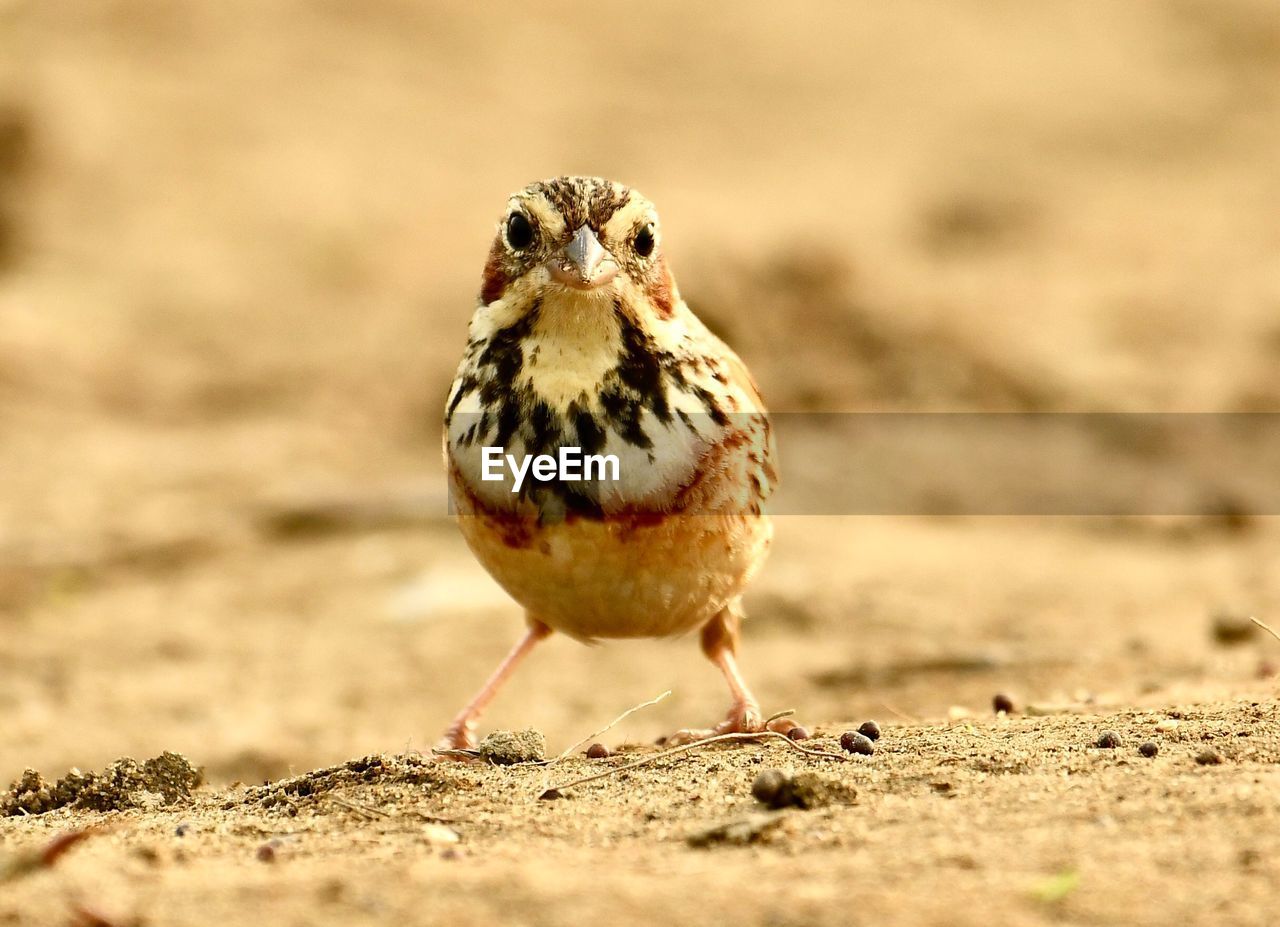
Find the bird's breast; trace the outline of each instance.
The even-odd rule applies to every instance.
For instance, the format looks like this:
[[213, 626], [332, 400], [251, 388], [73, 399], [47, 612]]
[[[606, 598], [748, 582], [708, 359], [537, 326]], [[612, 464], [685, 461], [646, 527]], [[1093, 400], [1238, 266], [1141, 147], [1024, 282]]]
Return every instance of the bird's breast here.
[[[472, 340], [454, 384], [446, 416], [445, 453], [456, 480], [486, 509], [552, 520], [572, 515], [587, 517], [697, 510], [758, 511], [774, 480], [769, 422], [752, 386], [738, 382], [742, 362], [688, 313], [656, 333], [643, 328], [625, 307], [545, 300]], [[560, 455], [569, 448], [586, 460], [577, 472], [566, 474]], [[537, 469], [536, 462], [549, 460], [552, 468]]]

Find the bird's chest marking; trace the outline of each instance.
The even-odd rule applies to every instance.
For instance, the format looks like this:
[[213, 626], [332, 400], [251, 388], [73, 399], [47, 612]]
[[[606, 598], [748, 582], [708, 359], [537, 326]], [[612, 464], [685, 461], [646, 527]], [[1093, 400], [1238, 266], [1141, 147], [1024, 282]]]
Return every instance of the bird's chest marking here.
[[514, 323], [470, 345], [446, 415], [451, 453], [473, 486], [485, 446], [521, 451], [527, 455], [557, 455], [562, 447], [580, 447], [582, 454], [616, 453], [622, 457], [621, 478], [612, 486], [529, 479], [518, 494], [537, 503], [551, 499], [568, 512], [599, 517], [603, 499], [623, 500], [634, 492], [648, 496], [670, 481], [681, 479], [728, 421], [721, 395], [707, 372], [714, 365], [705, 358], [684, 356], [659, 348], [618, 306], [592, 307], [592, 314], [538, 303]]

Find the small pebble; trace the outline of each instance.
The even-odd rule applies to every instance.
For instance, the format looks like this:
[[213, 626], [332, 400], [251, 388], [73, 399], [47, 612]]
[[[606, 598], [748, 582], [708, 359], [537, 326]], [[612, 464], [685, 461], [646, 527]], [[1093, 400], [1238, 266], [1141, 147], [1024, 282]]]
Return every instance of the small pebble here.
[[866, 720], [860, 726], [857, 732], [861, 734], [872, 741], [877, 741], [881, 735], [881, 729], [877, 722], [873, 720]]
[[773, 809], [790, 808], [811, 809], [833, 804], [851, 804], [856, 801], [857, 791], [855, 787], [843, 781], [812, 772], [800, 772], [793, 775], [778, 769], [765, 769], [757, 775], [752, 784], [752, 794], [760, 802]]
[[593, 759], [600, 759], [609, 757], [611, 754], [610, 750], [604, 745], [597, 742], [590, 745], [586, 752], [587, 757]]
[[847, 752], [870, 756], [874, 754], [875, 750], [874, 744], [870, 738], [861, 732], [846, 731], [841, 737], [840, 742], [843, 749]]
[[994, 712], [998, 714], [1000, 713], [1011, 714], [1015, 711], [1015, 705], [1012, 699], [1009, 695], [1002, 693], [998, 693], [992, 697], [992, 704]]
[[796, 725], [787, 731], [787, 737], [794, 741], [801, 741], [809, 739], [811, 735], [807, 729], [800, 725]]
[[270, 841], [259, 846], [256, 851], [256, 857], [259, 862], [270, 863], [275, 862], [277, 857], [275, 841]]
[[771, 807], [780, 807], [786, 804], [783, 794], [789, 791], [790, 779], [784, 772], [775, 768], [771, 768], [760, 771], [755, 778], [752, 784], [752, 794], [758, 801]]
[[1139, 752], [1143, 757], [1152, 758], [1158, 755], [1160, 749], [1158, 744], [1152, 741], [1146, 741], [1139, 748]]
[[188, 822], [182, 822], [175, 829], [175, 835], [178, 837], [184, 837], [192, 830], [192, 825]]
[[1221, 753], [1211, 748], [1208, 748], [1198, 753], [1195, 759], [1197, 764], [1202, 765], [1219, 765], [1223, 763], [1224, 759]]
[[1166, 718], [1158, 722], [1155, 726], [1156, 731], [1162, 733], [1170, 733], [1176, 731], [1179, 723], [1177, 719], [1171, 718]]
[[1105, 731], [1097, 738], [1096, 746], [1105, 749], [1113, 749], [1119, 747], [1121, 742], [1120, 738], [1114, 731]]
[[541, 793], [539, 797], [540, 800], [557, 800], [563, 798], [563, 793], [558, 789], [554, 788], [550, 788]]

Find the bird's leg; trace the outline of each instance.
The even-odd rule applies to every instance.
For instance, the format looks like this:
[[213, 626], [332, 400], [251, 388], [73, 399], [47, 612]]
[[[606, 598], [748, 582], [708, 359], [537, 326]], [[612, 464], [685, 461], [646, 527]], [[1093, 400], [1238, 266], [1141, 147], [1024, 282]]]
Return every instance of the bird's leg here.
[[709, 730], [682, 730], [667, 740], [672, 744], [687, 743], [710, 736], [728, 733], [758, 733], [767, 729], [786, 734], [800, 725], [788, 718], [775, 719], [766, 725], [758, 701], [749, 689], [737, 663], [736, 652], [742, 614], [740, 604], [735, 601], [724, 608], [703, 627], [701, 634], [701, 646], [704, 653], [721, 671], [732, 695], [733, 704], [724, 721]]
[[474, 728], [479, 717], [496, 695], [501, 687], [536, 644], [551, 634], [553, 630], [530, 616], [528, 630], [518, 643], [514, 646], [478, 692], [451, 722], [438, 746], [443, 749], [467, 749], [475, 746]]
[[741, 613], [740, 606], [735, 602], [723, 609], [704, 626], [701, 633], [701, 646], [704, 653], [720, 670], [724, 677], [733, 699], [733, 704], [725, 720], [714, 728], [713, 733], [749, 733], [763, 730], [763, 719], [758, 701], [748, 687], [739, 669], [736, 658]]

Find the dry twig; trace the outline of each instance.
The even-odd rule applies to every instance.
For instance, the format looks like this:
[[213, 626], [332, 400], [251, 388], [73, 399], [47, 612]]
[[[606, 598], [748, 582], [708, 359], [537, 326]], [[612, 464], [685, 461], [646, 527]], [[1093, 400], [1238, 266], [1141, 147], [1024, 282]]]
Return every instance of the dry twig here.
[[672, 690], [667, 690], [658, 696], [629, 708], [600, 730], [588, 735], [564, 750], [562, 753], [546, 764], [547, 770], [542, 779], [539, 794], [544, 794], [548, 789], [548, 780], [552, 766], [562, 761], [585, 744], [609, 731], [635, 712], [654, 705], [660, 702], [672, 694]]
[[901, 720], [912, 723], [920, 722], [920, 718], [900, 710], [893, 705], [885, 701], [881, 700], [880, 704], [888, 711], [897, 717]]
[[714, 736], [669, 749], [631, 763], [602, 772], [577, 779], [545, 790], [542, 794], [563, 792], [568, 789], [649, 765], [660, 760], [699, 748], [717, 743], [751, 741], [767, 738], [780, 740], [791, 749], [808, 756], [844, 761], [848, 759], [847, 755], [803, 747], [785, 735], [771, 731], [728, 733]]
[[629, 708], [600, 730], [588, 735], [569, 747], [557, 757], [551, 761], [552, 764], [560, 762], [583, 745], [606, 733], [615, 727], [632, 714], [640, 710], [657, 704], [672, 694], [672, 690], [667, 690], [654, 698]]
[[1279, 641], [1280, 641], [1280, 633], [1265, 623], [1255, 617], [1251, 617], [1250, 621], [1254, 623]]

